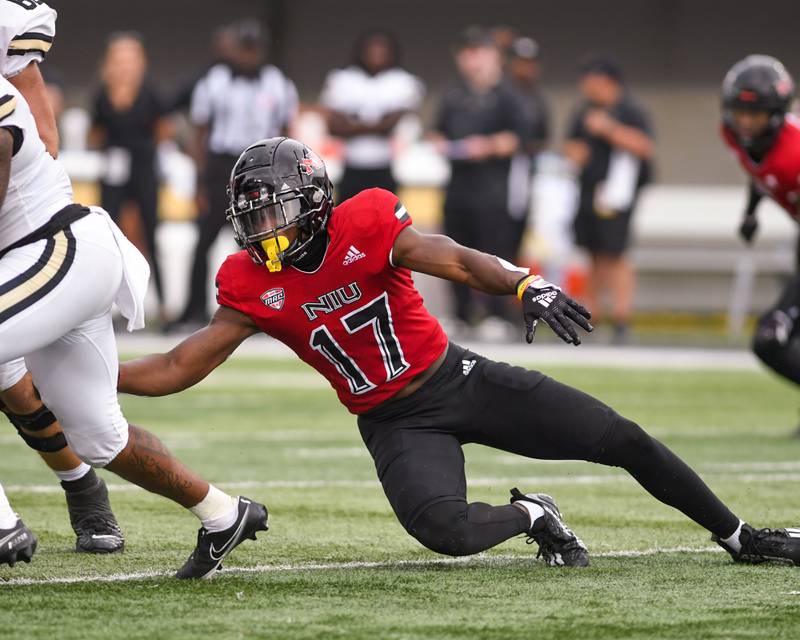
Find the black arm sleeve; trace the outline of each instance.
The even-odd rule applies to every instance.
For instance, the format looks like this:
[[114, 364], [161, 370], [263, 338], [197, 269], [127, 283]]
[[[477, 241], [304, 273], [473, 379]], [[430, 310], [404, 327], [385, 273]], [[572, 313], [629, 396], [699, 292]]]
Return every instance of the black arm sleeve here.
[[749, 193], [747, 206], [744, 213], [745, 217], [755, 216], [757, 207], [763, 197], [752, 180], [749, 185]]

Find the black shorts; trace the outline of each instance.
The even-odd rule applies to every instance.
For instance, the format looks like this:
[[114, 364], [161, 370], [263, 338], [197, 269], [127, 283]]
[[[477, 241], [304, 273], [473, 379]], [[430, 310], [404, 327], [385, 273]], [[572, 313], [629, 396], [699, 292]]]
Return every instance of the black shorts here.
[[466, 484], [462, 444], [476, 443], [532, 458], [547, 459], [569, 459], [597, 461], [618, 416], [615, 411], [587, 394], [557, 382], [541, 373], [489, 360], [450, 342], [445, 361], [430, 380], [408, 397], [389, 402], [358, 417], [359, 432], [372, 456], [385, 493], [401, 524], [408, 530], [425, 509], [438, 502], [466, 499]]
[[623, 254], [628, 247], [630, 235], [630, 224], [632, 216], [632, 209], [616, 213], [609, 216], [601, 215], [593, 210], [579, 209], [574, 222], [575, 240], [577, 245], [586, 249], [593, 254], [609, 255], [618, 256]]

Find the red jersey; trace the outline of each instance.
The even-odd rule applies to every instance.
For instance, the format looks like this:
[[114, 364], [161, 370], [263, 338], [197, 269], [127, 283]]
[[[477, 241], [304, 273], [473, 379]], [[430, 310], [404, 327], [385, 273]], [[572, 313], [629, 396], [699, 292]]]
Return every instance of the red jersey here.
[[442, 354], [447, 344], [447, 337], [437, 320], [426, 310], [408, 269], [396, 267], [391, 263], [391, 250], [399, 232], [411, 224], [410, 216], [394, 194], [382, 189], [368, 189], [335, 207], [327, 226], [330, 239], [322, 264], [315, 272], [304, 272], [290, 266], [274, 273], [253, 262], [245, 250], [229, 256], [217, 274], [217, 302], [248, 315], [262, 331], [286, 344], [304, 361], [321, 373], [335, 389], [341, 402], [354, 414], [364, 413], [394, 395], [416, 375], [424, 371]]
[[723, 124], [722, 134], [725, 141], [733, 150], [745, 172], [750, 175], [760, 191], [770, 196], [788, 212], [794, 219], [800, 219], [800, 120], [788, 113], [774, 144], [760, 163], [756, 163], [738, 143], [732, 131]]

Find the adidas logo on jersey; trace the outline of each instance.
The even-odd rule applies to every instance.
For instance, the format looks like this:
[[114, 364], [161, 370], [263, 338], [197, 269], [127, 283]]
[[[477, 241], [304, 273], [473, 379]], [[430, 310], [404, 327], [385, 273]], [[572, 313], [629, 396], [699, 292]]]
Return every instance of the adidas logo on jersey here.
[[365, 253], [362, 252], [352, 245], [351, 245], [344, 259], [342, 264], [346, 266], [352, 263], [365, 257]]
[[462, 372], [464, 376], [468, 375], [476, 364], [476, 360], [468, 360], [464, 359], [466, 360], [462, 360]]
[[556, 291], [550, 291], [543, 293], [539, 294], [533, 298], [533, 302], [538, 302], [542, 307], [548, 308], [553, 302], [557, 298], [558, 292]]

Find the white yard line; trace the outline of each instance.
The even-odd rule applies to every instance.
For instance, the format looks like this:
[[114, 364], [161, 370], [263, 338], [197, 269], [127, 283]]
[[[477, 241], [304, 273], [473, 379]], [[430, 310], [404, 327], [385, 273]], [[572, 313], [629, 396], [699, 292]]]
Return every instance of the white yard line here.
[[[493, 487], [515, 484], [532, 486], [541, 485], [587, 485], [635, 482], [628, 474], [622, 473], [607, 474], [555, 475], [482, 477], [468, 478], [468, 487]], [[230, 490], [249, 489], [313, 489], [336, 488], [370, 488], [380, 486], [376, 479], [315, 479], [313, 480], [280, 480], [219, 482], [219, 487]], [[793, 462], [774, 463], [774, 467], [768, 466], [773, 463], [740, 463], [700, 465], [699, 469], [705, 475], [736, 474], [735, 478], [738, 483], [756, 482], [793, 482], [800, 481], [800, 472], [754, 473], [740, 473], [747, 470], [756, 471], [769, 468], [782, 469], [796, 469]], [[58, 494], [64, 492], [55, 480], [52, 484], [12, 485], [4, 485], [5, 490], [11, 494], [17, 493]], [[109, 490], [113, 492], [141, 491], [140, 487], [130, 484], [115, 484], [108, 484]]]
[[[522, 561], [534, 561], [534, 554], [494, 555], [479, 555], [465, 557], [363, 562], [359, 561], [334, 563], [311, 563], [260, 565], [245, 567], [226, 567], [222, 572], [223, 576], [233, 574], [262, 574], [278, 572], [324, 571], [340, 571], [366, 569], [392, 569], [414, 567], [423, 568], [458, 565], [485, 566], [499, 565]], [[0, 586], [44, 585], [49, 584], [70, 584], [88, 582], [109, 583], [172, 577], [173, 571], [143, 571], [138, 572], [103, 575], [88, 575], [40, 578], [12, 578], [4, 581], [0, 579]], [[679, 547], [655, 548], [640, 550], [624, 550], [592, 553], [591, 558], [628, 558], [678, 553], [718, 553], [724, 551], [718, 547]]]

